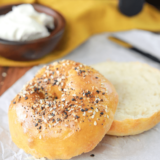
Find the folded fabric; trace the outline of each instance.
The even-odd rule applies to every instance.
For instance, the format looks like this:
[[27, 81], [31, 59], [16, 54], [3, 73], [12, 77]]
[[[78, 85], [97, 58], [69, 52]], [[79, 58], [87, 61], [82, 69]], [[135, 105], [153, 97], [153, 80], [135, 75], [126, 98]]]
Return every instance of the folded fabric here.
[[140, 30], [132, 30], [130, 31], [126, 31], [115, 33], [114, 33], [108, 38], [112, 41], [124, 47], [129, 48], [136, 51], [141, 54], [142, 54], [155, 61], [160, 63], [160, 34], [153, 33], [148, 31]]
[[31, 66], [49, 62], [62, 57], [66, 55], [86, 40], [92, 35], [99, 33], [106, 32], [122, 31], [134, 29], [140, 29], [152, 31], [160, 31], [160, 13], [157, 9], [150, 5], [146, 3], [142, 11], [137, 15], [133, 17], [128, 17], [120, 13], [118, 9], [118, 0], [86, 0], [88, 1], [80, 0], [36, 0], [38, 1], [30, 0], [1, 0], [0, 4], [13, 3], [19, 2], [32, 3], [34, 2], [46, 5], [60, 12], [65, 18], [67, 23], [64, 35], [56, 49], [53, 52], [42, 58], [34, 61], [25, 62], [21, 62], [15, 61], [0, 57], [0, 66]]

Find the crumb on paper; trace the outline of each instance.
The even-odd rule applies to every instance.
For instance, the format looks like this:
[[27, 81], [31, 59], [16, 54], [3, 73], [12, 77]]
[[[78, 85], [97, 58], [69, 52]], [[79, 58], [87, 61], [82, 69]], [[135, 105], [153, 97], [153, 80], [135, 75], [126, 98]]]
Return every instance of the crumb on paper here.
[[138, 142], [141, 140], [137, 139]]
[[90, 157], [94, 157], [96, 155], [92, 154], [91, 153]]
[[6, 77], [7, 75], [6, 71], [5, 73], [4, 71], [2, 74], [2, 77]]

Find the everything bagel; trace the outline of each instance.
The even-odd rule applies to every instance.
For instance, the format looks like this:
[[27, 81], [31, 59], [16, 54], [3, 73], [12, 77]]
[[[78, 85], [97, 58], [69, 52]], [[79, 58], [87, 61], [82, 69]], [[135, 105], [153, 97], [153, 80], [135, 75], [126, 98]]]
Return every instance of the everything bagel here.
[[88, 66], [69, 60], [65, 60], [60, 62], [56, 62], [48, 66], [43, 67], [36, 75], [22, 90], [12, 101], [9, 108], [9, 126], [12, 139], [15, 144], [26, 152], [38, 158], [45, 157], [51, 159], [69, 159], [73, 157], [92, 150], [99, 143], [110, 128], [111, 124], [112, 124], [118, 101], [118, 96], [112, 84], [103, 76], [99, 72]]

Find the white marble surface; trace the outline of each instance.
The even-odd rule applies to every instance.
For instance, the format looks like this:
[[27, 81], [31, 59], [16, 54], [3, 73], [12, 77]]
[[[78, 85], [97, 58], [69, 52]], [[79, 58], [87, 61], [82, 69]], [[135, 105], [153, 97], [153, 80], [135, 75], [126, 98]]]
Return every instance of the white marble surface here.
[[[159, 139], [160, 131], [160, 125], [158, 125], [151, 130], [137, 136], [119, 137], [106, 136], [98, 145], [94, 150], [89, 153], [83, 154], [80, 156], [73, 158], [73, 160], [83, 160], [81, 159], [88, 160], [127, 160], [159, 160], [160, 154], [159, 150], [160, 146], [160, 137]], [[108, 33], [104, 33], [102, 34], [93, 36], [83, 44], [62, 59], [69, 59], [84, 63], [88, 65], [94, 64], [99, 62], [108, 61], [106, 60], [113, 61], [123, 62], [130, 61], [138, 61], [150, 64], [152, 66], [160, 69], [160, 64], [156, 63], [133, 51], [124, 48], [112, 42], [107, 39]], [[21, 150], [17, 148], [11, 140], [9, 132], [7, 115], [9, 104], [10, 102], [28, 80], [32, 79], [34, 75], [42, 66], [42, 65], [34, 67], [30, 70], [10, 88], [0, 97], [0, 160], [23, 160], [29, 156]], [[95, 154], [94, 158], [89, 156], [91, 153]], [[146, 43], [144, 39], [144, 42], [140, 41], [139, 43]], [[155, 43], [152, 40], [150, 43]], [[135, 41], [139, 41], [136, 38]], [[148, 40], [147, 43], [149, 44]]]

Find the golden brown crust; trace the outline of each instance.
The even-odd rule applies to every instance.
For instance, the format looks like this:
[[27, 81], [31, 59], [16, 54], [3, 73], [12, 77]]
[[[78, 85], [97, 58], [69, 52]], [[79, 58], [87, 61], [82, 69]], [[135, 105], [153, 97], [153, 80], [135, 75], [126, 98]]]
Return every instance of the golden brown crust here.
[[41, 69], [37, 74], [14, 99], [11, 103], [8, 114], [10, 131], [12, 139], [17, 146], [26, 152], [38, 158], [42, 157], [46, 157], [50, 159], [68, 159], [74, 156], [80, 155], [84, 152], [89, 152], [99, 143], [109, 129], [113, 121], [114, 114], [116, 110], [118, 99], [117, 93], [111, 83], [107, 80], [98, 72], [92, 68], [73, 61], [66, 60], [64, 61], [52, 64]]
[[160, 111], [158, 112], [157, 112], [153, 115], [152, 116], [147, 118], [133, 119], [126, 119], [122, 121], [120, 121], [114, 120], [109, 131], [106, 133], [109, 135], [123, 136], [130, 135], [135, 135], [141, 133], [150, 129], [156, 125], [160, 122]]

